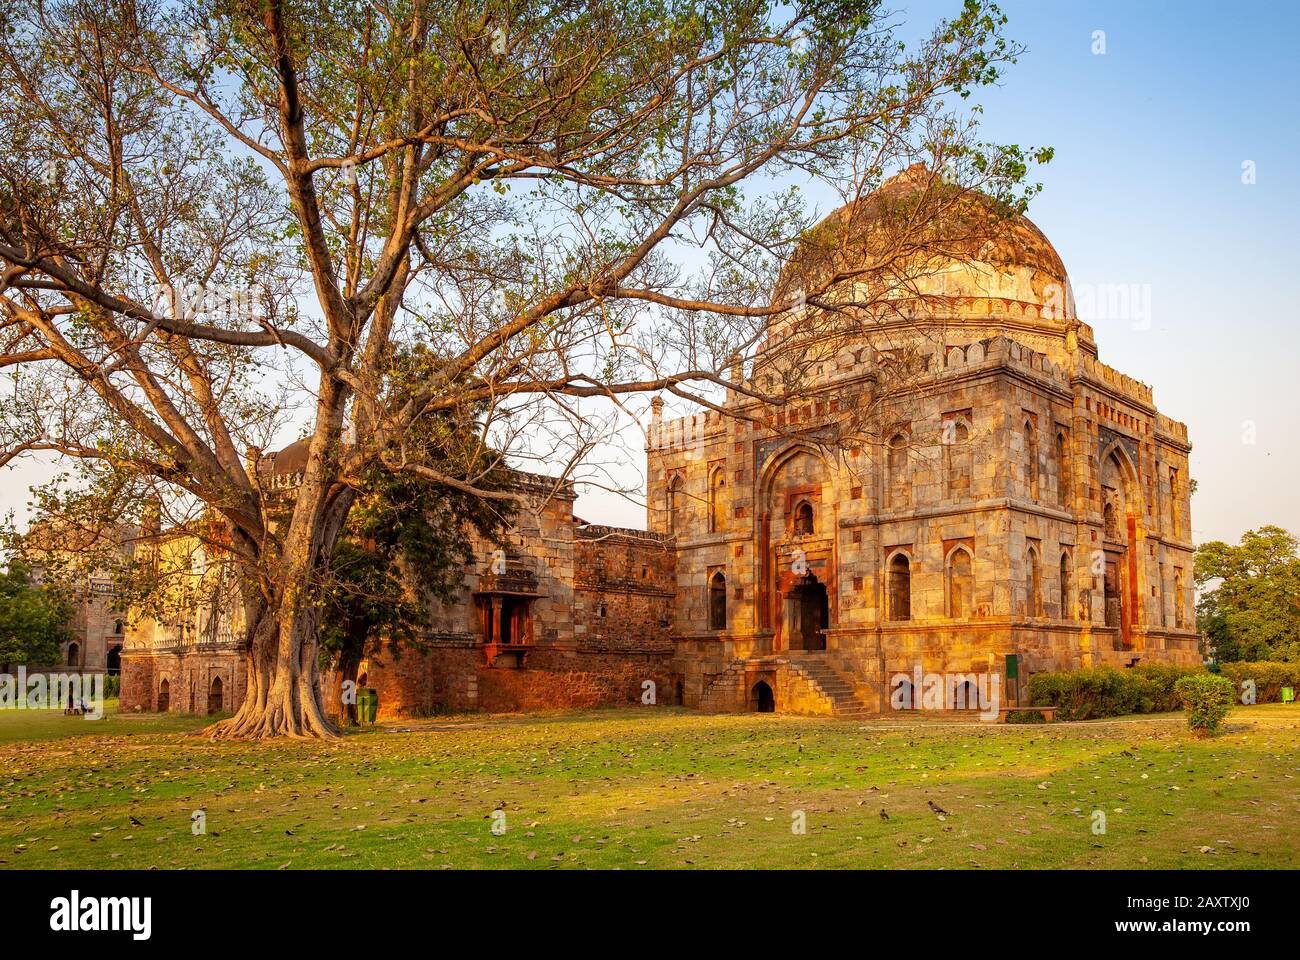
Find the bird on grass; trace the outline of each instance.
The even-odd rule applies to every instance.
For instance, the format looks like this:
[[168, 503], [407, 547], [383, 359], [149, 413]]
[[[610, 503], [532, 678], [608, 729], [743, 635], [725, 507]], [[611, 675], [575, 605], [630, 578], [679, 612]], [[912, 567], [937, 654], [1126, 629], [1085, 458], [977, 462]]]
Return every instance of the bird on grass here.
[[880, 811], [879, 815], [882, 821], [889, 821], [890, 818], [886, 811], [882, 808]]
[[927, 802], [931, 810], [937, 815], [947, 815], [947, 811], [940, 807], [932, 800], [928, 800]]

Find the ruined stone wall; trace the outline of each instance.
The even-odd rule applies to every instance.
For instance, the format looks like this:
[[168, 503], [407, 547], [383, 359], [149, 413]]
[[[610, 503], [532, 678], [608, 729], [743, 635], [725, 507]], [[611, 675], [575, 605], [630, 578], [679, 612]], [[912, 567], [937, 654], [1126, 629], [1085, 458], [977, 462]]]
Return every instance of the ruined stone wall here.
[[524, 668], [487, 667], [481, 647], [467, 646], [435, 646], [424, 652], [404, 652], [400, 660], [371, 665], [367, 684], [377, 689], [380, 703], [378, 717], [382, 720], [424, 716], [445, 712], [505, 712], [636, 704], [645, 703], [646, 681], [652, 682], [655, 703], [675, 703], [675, 679], [670, 666], [671, 655], [666, 651], [635, 653], [624, 651], [567, 650], [541, 647], [528, 653]]
[[574, 639], [577, 649], [612, 653], [620, 651], [670, 653], [672, 607], [676, 592], [675, 553], [668, 538], [615, 528], [588, 526], [579, 528], [575, 544], [574, 577]]
[[[122, 665], [122, 687], [119, 710], [153, 712], [158, 709], [162, 681], [168, 681], [168, 712], [206, 715], [211, 712], [233, 713], [242, 702], [246, 689], [246, 667], [242, 653], [231, 651], [189, 651], [181, 653], [153, 652], [129, 652], [124, 655]], [[219, 711], [209, 707], [214, 678], [220, 678], [222, 703]]]
[[[677, 693], [671, 668], [670, 612], [675, 590], [674, 553], [664, 538], [637, 531], [574, 524], [570, 501], [558, 501], [518, 522], [510, 537], [509, 556], [533, 560], [540, 597], [533, 603], [534, 643], [517, 666], [513, 658], [500, 658], [490, 667], [484, 651], [481, 625], [471, 595], [491, 561], [493, 545], [479, 544], [483, 559], [467, 576], [465, 589], [454, 602], [437, 606], [434, 629], [425, 637], [424, 649], [382, 650], [363, 663], [364, 684], [379, 692], [379, 718], [392, 719], [452, 711], [512, 711], [641, 703], [649, 680], [655, 702], [672, 702]], [[338, 702], [338, 678], [330, 678], [330, 704]]]

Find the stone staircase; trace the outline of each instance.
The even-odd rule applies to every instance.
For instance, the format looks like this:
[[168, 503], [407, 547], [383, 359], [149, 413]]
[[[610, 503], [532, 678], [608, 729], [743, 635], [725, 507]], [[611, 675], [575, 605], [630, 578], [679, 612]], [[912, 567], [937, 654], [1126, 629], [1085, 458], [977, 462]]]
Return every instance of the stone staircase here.
[[834, 716], [847, 719], [858, 719], [874, 717], [878, 715], [874, 697], [870, 700], [857, 689], [852, 679], [831, 664], [824, 654], [791, 652], [783, 657], [791, 669], [801, 674], [824, 694], [831, 703]]

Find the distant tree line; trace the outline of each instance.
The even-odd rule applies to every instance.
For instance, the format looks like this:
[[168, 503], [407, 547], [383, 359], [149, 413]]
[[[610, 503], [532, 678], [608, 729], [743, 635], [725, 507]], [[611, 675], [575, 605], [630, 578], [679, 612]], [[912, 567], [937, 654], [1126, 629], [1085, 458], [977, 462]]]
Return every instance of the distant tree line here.
[[1200, 546], [1196, 552], [1194, 574], [1199, 593], [1197, 608], [1199, 631], [1214, 648], [1218, 662], [1261, 661], [1300, 662], [1300, 559], [1297, 538], [1278, 526], [1268, 525], [1245, 533], [1237, 546], [1214, 540]]
[[61, 645], [71, 637], [68, 625], [73, 613], [72, 606], [64, 594], [56, 588], [34, 582], [30, 567], [18, 560], [11, 560], [0, 577], [0, 672], [9, 672], [14, 665], [51, 665], [61, 661]]

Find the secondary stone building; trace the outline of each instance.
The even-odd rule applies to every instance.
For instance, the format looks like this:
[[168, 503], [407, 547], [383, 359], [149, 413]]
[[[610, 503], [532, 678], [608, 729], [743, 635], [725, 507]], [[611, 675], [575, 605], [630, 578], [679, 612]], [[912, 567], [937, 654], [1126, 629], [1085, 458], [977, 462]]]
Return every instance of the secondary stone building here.
[[121, 709], [210, 714], [233, 710], [243, 699], [247, 676], [244, 649], [244, 619], [237, 581], [223, 558], [220, 543], [221, 526], [215, 523], [206, 537], [151, 529], [137, 544], [136, 557], [165, 588], [148, 611], [131, 610], [122, 657]]
[[[462, 592], [449, 603], [431, 599], [431, 624], [418, 646], [375, 654], [359, 666], [358, 685], [378, 690], [381, 718], [421, 716], [440, 711], [484, 710], [509, 711], [645, 702], [664, 703], [680, 696], [671, 668], [670, 620], [675, 584], [671, 539], [662, 534], [588, 524], [573, 515], [573, 485], [520, 472], [517, 489], [526, 496], [505, 546], [478, 540], [472, 544], [476, 561], [465, 569]], [[207, 713], [235, 710], [243, 700], [246, 684], [242, 607], [227, 567], [219, 561], [216, 535], [203, 539], [158, 533], [148, 538], [139, 555], [169, 575], [163, 578], [183, 593], [147, 616], [137, 610], [131, 619], [123, 663], [123, 709]], [[298, 442], [258, 464], [267, 490], [289, 492], [297, 486], [305, 465], [306, 445]], [[343, 698], [339, 677], [326, 675], [327, 707], [338, 713]]]
[[39, 582], [47, 580], [57, 582], [66, 592], [72, 607], [72, 617], [68, 624], [69, 638], [62, 644], [60, 663], [43, 666], [75, 673], [117, 675], [120, 670], [127, 617], [125, 606], [118, 594], [113, 563], [129, 563], [137, 531], [126, 525], [119, 525], [101, 535], [81, 530], [68, 523], [45, 521], [33, 525], [26, 536], [24, 548], [32, 565], [32, 577]]

